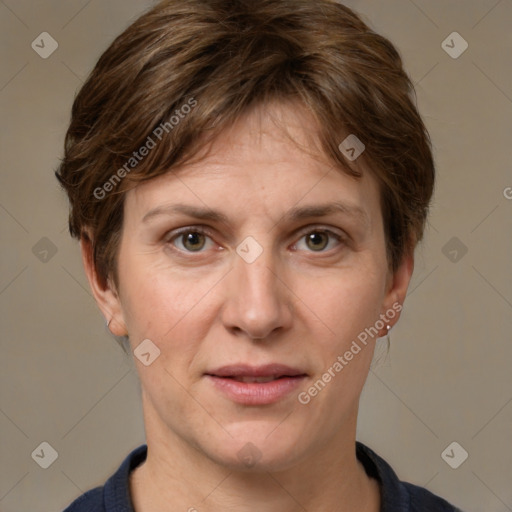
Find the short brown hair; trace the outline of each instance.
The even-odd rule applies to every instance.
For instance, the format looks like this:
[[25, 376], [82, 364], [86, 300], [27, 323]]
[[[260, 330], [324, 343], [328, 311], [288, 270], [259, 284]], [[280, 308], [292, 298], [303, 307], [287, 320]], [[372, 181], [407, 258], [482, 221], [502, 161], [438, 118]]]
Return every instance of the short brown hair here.
[[[124, 194], [139, 182], [161, 175], [190, 158], [199, 141], [212, 140], [250, 108], [272, 101], [298, 101], [312, 113], [318, 125], [317, 137], [326, 156], [341, 170], [355, 176], [361, 175], [357, 165], [342, 154], [338, 146], [348, 134], [355, 134], [366, 146], [361, 157], [379, 182], [389, 264], [393, 270], [422, 237], [434, 183], [434, 166], [430, 138], [413, 100], [414, 86], [404, 69], [400, 55], [389, 40], [370, 29], [354, 11], [332, 0], [165, 0], [135, 21], [104, 52], [74, 101], [71, 122], [66, 136], [64, 157], [56, 175], [70, 199], [69, 231], [76, 238], [92, 236], [93, 258], [98, 276], [104, 283], [111, 276], [118, 287], [117, 256], [123, 219]], [[134, 151], [150, 145], [149, 138], [156, 144], [135, 162]]]

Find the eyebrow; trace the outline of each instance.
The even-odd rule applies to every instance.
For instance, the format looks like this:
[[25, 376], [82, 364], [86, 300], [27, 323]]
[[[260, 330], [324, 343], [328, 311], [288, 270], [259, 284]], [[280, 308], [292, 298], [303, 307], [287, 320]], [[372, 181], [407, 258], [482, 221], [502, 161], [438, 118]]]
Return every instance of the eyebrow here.
[[[290, 209], [282, 218], [282, 220], [289, 221], [303, 220], [303, 219], [324, 217], [332, 214], [341, 213], [367, 225], [370, 221], [367, 212], [358, 206], [352, 204], [340, 202], [331, 202], [324, 204], [304, 206], [302, 207], [297, 206]], [[229, 224], [229, 218], [220, 211], [205, 207], [199, 207], [183, 204], [174, 204], [170, 205], [163, 205], [156, 207], [145, 214], [141, 221], [144, 223], [155, 217], [162, 215], [171, 215], [179, 213], [202, 220], [207, 220], [217, 222], [224, 224]]]

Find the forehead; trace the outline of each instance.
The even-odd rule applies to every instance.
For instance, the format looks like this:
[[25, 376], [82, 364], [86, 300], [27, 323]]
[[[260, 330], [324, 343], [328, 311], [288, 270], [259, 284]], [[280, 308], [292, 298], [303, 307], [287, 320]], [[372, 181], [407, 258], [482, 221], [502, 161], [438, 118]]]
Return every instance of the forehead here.
[[318, 126], [312, 115], [299, 105], [274, 103], [266, 106], [254, 108], [220, 133], [211, 144], [202, 145], [198, 141], [196, 154], [190, 163], [173, 168], [170, 172], [138, 185], [135, 189], [128, 192], [125, 204], [129, 210], [146, 210], [156, 204], [188, 199], [202, 206], [220, 206], [227, 207], [235, 203], [237, 198], [247, 207], [254, 206], [253, 197], [259, 198], [262, 193], [267, 204], [273, 203], [282, 208], [290, 208], [299, 201], [333, 201], [340, 197], [365, 209], [378, 197], [375, 179], [360, 165], [356, 165], [362, 173], [361, 179], [350, 176], [338, 167], [323, 153], [318, 140]]

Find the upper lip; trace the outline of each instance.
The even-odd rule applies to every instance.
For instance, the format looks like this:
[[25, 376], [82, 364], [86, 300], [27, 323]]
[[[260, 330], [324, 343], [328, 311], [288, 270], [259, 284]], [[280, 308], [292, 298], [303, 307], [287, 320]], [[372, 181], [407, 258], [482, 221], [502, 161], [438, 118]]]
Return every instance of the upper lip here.
[[236, 364], [223, 366], [205, 373], [209, 375], [220, 377], [274, 377], [291, 376], [289, 377], [306, 375], [306, 373], [302, 370], [278, 363], [269, 364], [258, 366], [253, 366], [245, 364]]

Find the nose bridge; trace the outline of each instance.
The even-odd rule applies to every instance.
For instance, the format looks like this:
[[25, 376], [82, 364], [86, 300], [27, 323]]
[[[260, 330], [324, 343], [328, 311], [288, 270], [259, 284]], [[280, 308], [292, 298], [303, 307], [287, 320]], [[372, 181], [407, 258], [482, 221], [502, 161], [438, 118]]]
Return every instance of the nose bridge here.
[[291, 321], [291, 313], [287, 289], [276, 275], [279, 271], [280, 266], [270, 244], [264, 246], [253, 240], [247, 239], [238, 246], [231, 277], [230, 296], [224, 312], [224, 319], [226, 327], [243, 331], [251, 338], [264, 338], [277, 328], [288, 326]]
[[245, 295], [253, 300], [259, 301], [263, 299], [272, 301], [277, 299], [276, 294], [277, 292], [276, 263], [272, 254], [272, 250], [269, 248], [262, 253], [256, 260], [250, 263], [242, 258], [237, 261], [235, 272]]

